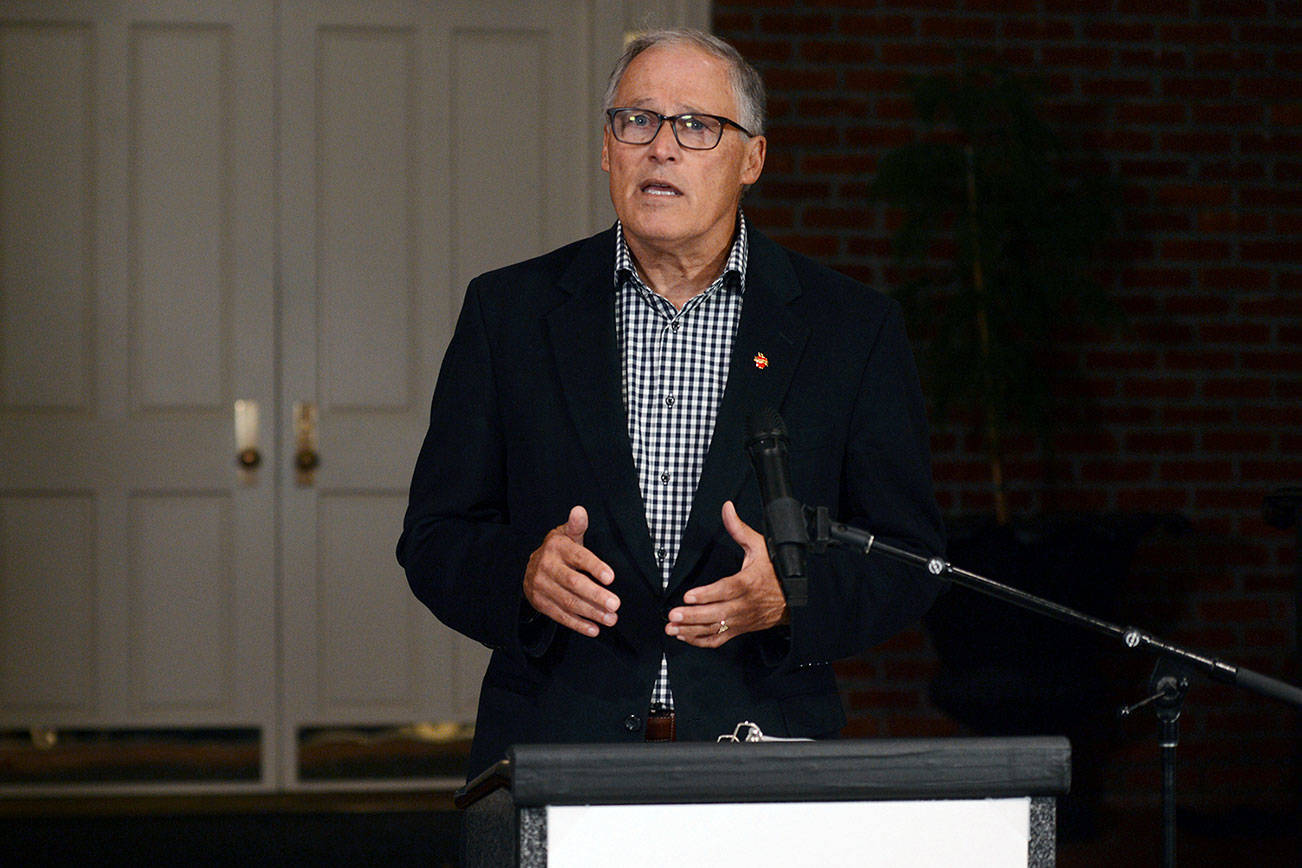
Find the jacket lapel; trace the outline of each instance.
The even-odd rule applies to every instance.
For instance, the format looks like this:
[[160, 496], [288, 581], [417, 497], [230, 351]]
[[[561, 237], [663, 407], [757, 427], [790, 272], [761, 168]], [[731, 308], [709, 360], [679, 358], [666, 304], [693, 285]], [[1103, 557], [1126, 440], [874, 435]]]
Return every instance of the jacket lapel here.
[[557, 285], [570, 297], [545, 316], [556, 370], [565, 398], [566, 408], [605, 500], [614, 525], [647, 582], [659, 591], [660, 583], [627, 431], [627, 417], [622, 398], [619, 354], [614, 331], [614, 230], [599, 234], [585, 242]]
[[780, 407], [809, 334], [809, 327], [790, 312], [789, 305], [800, 293], [798, 281], [784, 250], [756, 231], [750, 228], [747, 281], [740, 320], [730, 362], [729, 377], [675, 566], [668, 585], [671, 593], [695, 567], [711, 539], [722, 530], [721, 508], [724, 501], [737, 498], [751, 468], [744, 446], [748, 417], [763, 406]]

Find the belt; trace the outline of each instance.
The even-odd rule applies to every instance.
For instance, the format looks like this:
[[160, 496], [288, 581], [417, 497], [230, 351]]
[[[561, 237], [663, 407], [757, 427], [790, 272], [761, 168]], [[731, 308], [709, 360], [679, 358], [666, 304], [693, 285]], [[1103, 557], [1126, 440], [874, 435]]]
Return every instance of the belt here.
[[676, 720], [674, 710], [654, 707], [648, 713], [645, 731], [645, 742], [669, 742], [676, 741]]

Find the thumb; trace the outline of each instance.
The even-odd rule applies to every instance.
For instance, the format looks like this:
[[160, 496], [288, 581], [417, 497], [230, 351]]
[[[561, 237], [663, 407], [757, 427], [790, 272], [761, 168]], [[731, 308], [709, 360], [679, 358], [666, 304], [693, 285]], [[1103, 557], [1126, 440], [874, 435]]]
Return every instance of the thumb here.
[[743, 521], [738, 515], [733, 502], [729, 500], [725, 502], [722, 508], [722, 517], [724, 526], [732, 539], [748, 554], [755, 548], [763, 545], [763, 537]]
[[588, 516], [584, 507], [576, 505], [571, 510], [564, 528], [564, 534], [577, 544], [582, 545], [584, 535], [588, 527]]

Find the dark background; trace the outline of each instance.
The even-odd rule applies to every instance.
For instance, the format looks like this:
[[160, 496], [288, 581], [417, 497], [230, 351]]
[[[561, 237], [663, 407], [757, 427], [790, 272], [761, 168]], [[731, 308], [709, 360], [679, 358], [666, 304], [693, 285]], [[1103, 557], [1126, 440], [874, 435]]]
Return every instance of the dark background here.
[[[1261, 0], [916, 0], [911, 2], [721, 1], [714, 4], [713, 28], [758, 66], [770, 91], [769, 157], [764, 176], [745, 201], [746, 216], [766, 233], [879, 289], [892, 289], [891, 215], [867, 196], [881, 154], [918, 136], [908, 88], [913, 76], [955, 70], [959, 56], [1043, 78], [1045, 115], [1085, 166], [1105, 169], [1124, 184], [1121, 234], [1106, 253], [1101, 275], [1129, 316], [1128, 331], [1060, 346], [1064, 362], [1082, 361], [1089, 375], [1067, 399], [1088, 408], [1089, 425], [1073, 425], [1058, 439], [1054, 483], [1048, 486], [1039, 453], [1030, 438], [1012, 442], [1007, 473], [1013, 512], [1165, 513], [1187, 518], [1190, 530], [1145, 535], [1119, 591], [1116, 616], [1240, 665], [1297, 682], [1294, 532], [1272, 528], [1262, 518], [1263, 497], [1282, 485], [1302, 485], [1302, 30], [1302, 3]], [[1182, 720], [1180, 802], [1189, 811], [1268, 817], [1298, 809], [1299, 715], [1273, 701], [1200, 680], [1190, 693]], [[967, 731], [930, 702], [927, 687], [939, 667], [929, 634], [918, 628], [840, 667], [854, 736], [943, 736]], [[1107, 805], [1155, 806], [1159, 781], [1151, 715], [1118, 722], [1107, 712], [1088, 760], [1099, 774]], [[932, 441], [939, 503], [953, 521], [992, 510], [989, 473], [977, 440], [960, 424], [935, 425]], [[1106, 649], [1101, 663], [1118, 703], [1140, 698], [1152, 663]]]

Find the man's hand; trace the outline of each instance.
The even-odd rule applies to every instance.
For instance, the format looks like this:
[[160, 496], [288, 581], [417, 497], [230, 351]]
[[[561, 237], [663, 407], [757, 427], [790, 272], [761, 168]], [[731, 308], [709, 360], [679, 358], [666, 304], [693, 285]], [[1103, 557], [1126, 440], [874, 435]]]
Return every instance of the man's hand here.
[[665, 632], [698, 647], [716, 647], [743, 633], [767, 629], [785, 621], [787, 612], [785, 597], [769, 558], [764, 537], [739, 519], [732, 501], [727, 501], [722, 508], [723, 523], [729, 534], [742, 548], [744, 555], [740, 571], [708, 585], [689, 590], [684, 597], [685, 605], [671, 610]]
[[590, 637], [598, 635], [599, 625], [612, 626], [617, 620], [615, 612], [620, 604], [619, 598], [599, 585], [610, 585], [614, 577], [613, 570], [583, 546], [583, 537], [588, 527], [588, 515], [581, 505], [571, 509], [567, 522], [549, 532], [540, 547], [530, 555], [523, 583], [524, 594], [535, 610], [562, 625]]

